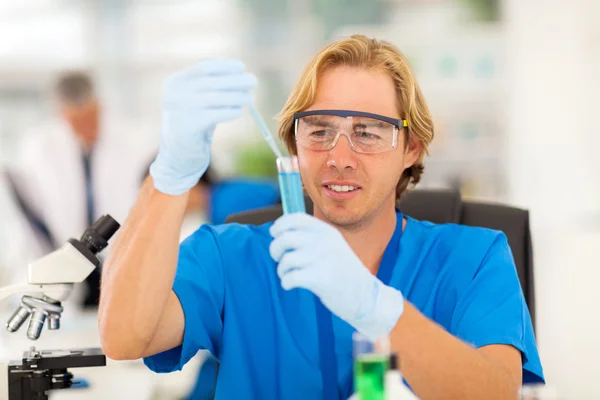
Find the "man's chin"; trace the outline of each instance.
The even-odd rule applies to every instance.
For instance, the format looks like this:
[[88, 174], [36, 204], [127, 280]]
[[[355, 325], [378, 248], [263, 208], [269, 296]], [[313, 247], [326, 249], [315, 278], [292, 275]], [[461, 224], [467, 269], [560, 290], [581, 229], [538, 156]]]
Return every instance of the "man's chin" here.
[[363, 217], [362, 210], [355, 210], [344, 207], [336, 206], [329, 207], [325, 206], [323, 210], [324, 218], [329, 222], [334, 225], [342, 227], [347, 226], [353, 226], [359, 224]]

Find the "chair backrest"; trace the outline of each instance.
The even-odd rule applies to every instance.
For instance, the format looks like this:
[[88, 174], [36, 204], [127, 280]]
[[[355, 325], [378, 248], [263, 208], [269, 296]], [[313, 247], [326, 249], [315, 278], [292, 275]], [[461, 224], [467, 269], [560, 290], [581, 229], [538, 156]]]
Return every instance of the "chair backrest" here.
[[[503, 231], [506, 235], [514, 257], [517, 271], [527, 304], [530, 311], [532, 320], [535, 326], [535, 307], [533, 261], [528, 211], [499, 204], [494, 204], [463, 201], [458, 191], [444, 190], [415, 190], [406, 193], [399, 201], [398, 206], [404, 214], [408, 215], [418, 220], [430, 221], [438, 224], [447, 223], [456, 223], [472, 226], [478, 226]], [[227, 218], [227, 222], [234, 222], [253, 225], [260, 225], [267, 222], [273, 221], [284, 213], [280, 204], [269, 207], [231, 215]], [[308, 213], [313, 214], [313, 206], [309, 197], [305, 198]]]

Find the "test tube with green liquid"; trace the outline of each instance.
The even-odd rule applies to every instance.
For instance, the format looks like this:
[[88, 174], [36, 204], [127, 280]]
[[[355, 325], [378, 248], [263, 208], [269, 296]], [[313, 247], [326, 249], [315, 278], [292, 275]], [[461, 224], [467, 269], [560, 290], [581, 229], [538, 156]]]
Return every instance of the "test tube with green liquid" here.
[[278, 177], [281, 195], [283, 210], [285, 214], [300, 212], [306, 212], [304, 197], [298, 163], [298, 160], [296, 156], [283, 156], [277, 158]]
[[373, 341], [366, 336], [355, 331], [353, 335], [354, 382], [354, 388], [360, 400], [385, 400], [385, 376], [389, 368], [390, 351], [389, 350], [389, 339], [383, 338]]

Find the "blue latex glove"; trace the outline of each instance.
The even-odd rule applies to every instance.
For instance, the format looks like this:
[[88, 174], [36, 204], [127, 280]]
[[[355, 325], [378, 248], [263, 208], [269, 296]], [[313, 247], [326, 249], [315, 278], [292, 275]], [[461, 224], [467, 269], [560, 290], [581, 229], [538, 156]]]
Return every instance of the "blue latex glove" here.
[[350, 247], [340, 232], [332, 226], [312, 216], [302, 213], [285, 214], [277, 220], [269, 230], [274, 239], [270, 246], [270, 254], [279, 264], [277, 270], [283, 289], [304, 288], [315, 294], [330, 311], [373, 340], [390, 333], [404, 310], [404, 299], [400, 291], [384, 284], [372, 274], [363, 264]]
[[244, 64], [236, 60], [207, 60], [169, 78], [165, 86], [162, 121], [161, 139], [157, 157], [150, 167], [150, 173], [153, 178], [155, 187], [160, 191], [167, 194], [176, 195], [186, 192], [197, 183], [209, 166], [211, 142], [216, 125], [221, 122], [230, 121], [242, 115], [243, 107], [252, 104], [254, 100], [251, 90], [257, 86], [257, 79], [252, 75], [244, 72]]

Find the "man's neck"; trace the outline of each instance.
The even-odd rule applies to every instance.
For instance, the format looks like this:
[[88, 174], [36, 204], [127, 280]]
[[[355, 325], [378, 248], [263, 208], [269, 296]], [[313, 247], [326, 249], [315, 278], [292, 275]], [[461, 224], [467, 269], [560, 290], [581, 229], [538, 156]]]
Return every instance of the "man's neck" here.
[[350, 229], [338, 228], [354, 252], [368, 269], [374, 274], [376, 274], [388, 244], [395, 231], [397, 223], [403, 224], [403, 221], [397, 221], [396, 212], [395, 207], [386, 207], [357, 229]]

